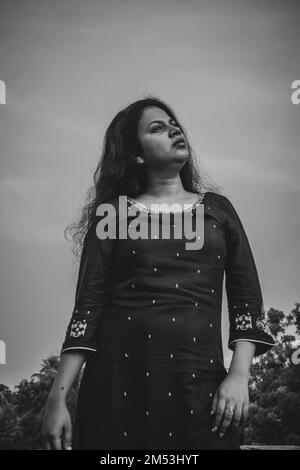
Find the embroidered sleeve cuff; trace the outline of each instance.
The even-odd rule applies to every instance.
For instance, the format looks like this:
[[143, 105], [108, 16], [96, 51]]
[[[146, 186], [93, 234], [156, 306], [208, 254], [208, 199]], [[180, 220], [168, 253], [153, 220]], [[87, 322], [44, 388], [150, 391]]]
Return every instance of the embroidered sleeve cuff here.
[[61, 350], [61, 354], [68, 350], [73, 350], [77, 349], [97, 352], [96, 338], [95, 334], [99, 317], [99, 312], [91, 309], [80, 309], [76, 308], [73, 312], [72, 317], [69, 324], [67, 328], [66, 334]]
[[230, 322], [230, 330], [228, 344], [229, 349], [234, 350], [235, 345], [234, 343], [241, 340], [254, 342], [256, 345], [254, 356], [258, 356], [265, 353], [275, 345], [275, 339], [270, 330], [263, 305], [259, 308], [255, 309], [247, 304], [239, 304], [237, 303], [230, 306], [229, 310]]

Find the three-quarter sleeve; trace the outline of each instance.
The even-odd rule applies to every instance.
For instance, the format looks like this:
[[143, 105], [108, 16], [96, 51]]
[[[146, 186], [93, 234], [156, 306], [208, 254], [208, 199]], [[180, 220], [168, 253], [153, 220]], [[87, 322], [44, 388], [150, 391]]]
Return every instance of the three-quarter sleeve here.
[[95, 216], [85, 236], [82, 249], [78, 274], [73, 312], [67, 328], [64, 341], [61, 350], [61, 354], [66, 351], [75, 349], [91, 351], [97, 351], [96, 332], [99, 320], [104, 310], [108, 296], [109, 270], [109, 259], [112, 253], [113, 241], [111, 238], [99, 238], [96, 231], [97, 225], [102, 216]]
[[255, 263], [248, 239], [241, 221], [235, 209], [229, 199], [224, 196], [227, 208], [226, 231], [227, 255], [225, 269], [226, 279], [225, 284], [227, 299], [230, 326], [228, 344], [229, 349], [234, 350], [235, 342], [242, 340], [254, 342], [256, 345], [254, 356], [259, 356], [274, 346], [275, 341], [272, 335], [268, 324], [264, 307], [260, 283]]

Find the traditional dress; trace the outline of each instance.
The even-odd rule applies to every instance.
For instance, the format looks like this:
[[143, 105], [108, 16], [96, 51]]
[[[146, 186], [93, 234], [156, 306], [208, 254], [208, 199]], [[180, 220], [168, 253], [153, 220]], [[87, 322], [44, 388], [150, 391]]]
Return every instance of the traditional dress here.
[[[213, 431], [214, 417], [210, 413], [214, 392], [227, 374], [223, 361], [221, 329], [221, 310], [224, 272], [230, 325], [228, 347], [233, 350], [236, 342], [243, 340], [256, 342], [255, 356], [261, 355], [275, 344], [267, 324], [258, 275], [249, 242], [238, 214], [227, 196], [205, 190], [199, 192], [196, 202], [187, 209], [165, 213], [151, 209], [125, 195], [126, 203], [120, 210], [119, 198], [110, 201], [115, 210], [114, 220], [117, 232], [105, 239], [99, 237], [100, 225], [104, 220], [104, 214], [95, 217], [85, 237], [79, 271], [73, 312], [60, 353], [78, 349], [87, 351], [87, 357], [79, 392], [75, 428], [73, 434], [73, 449], [121, 449], [239, 449], [238, 431], [231, 425], [222, 439]], [[183, 231], [179, 237], [176, 231], [189, 218], [199, 248], [187, 249], [186, 243], [191, 241]], [[137, 215], [150, 228], [146, 238], [132, 236], [137, 224]], [[162, 227], [167, 225], [165, 216], [169, 217], [170, 236], [163, 238]], [[197, 228], [197, 217], [202, 221]]]

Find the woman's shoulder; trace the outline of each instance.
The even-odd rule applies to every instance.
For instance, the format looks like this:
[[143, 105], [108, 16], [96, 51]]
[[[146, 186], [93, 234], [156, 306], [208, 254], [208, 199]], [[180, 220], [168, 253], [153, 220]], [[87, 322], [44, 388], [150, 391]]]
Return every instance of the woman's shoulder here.
[[212, 191], [207, 190], [206, 192], [205, 190], [204, 201], [208, 203], [209, 202], [217, 204], [221, 206], [227, 206], [231, 204], [231, 203], [228, 197], [224, 194], [220, 192]]
[[234, 204], [232, 203], [230, 198], [226, 194], [218, 192], [211, 191], [207, 191], [205, 195], [204, 202], [208, 209], [213, 208], [217, 211], [219, 216], [228, 220], [235, 219], [239, 217], [236, 209]]

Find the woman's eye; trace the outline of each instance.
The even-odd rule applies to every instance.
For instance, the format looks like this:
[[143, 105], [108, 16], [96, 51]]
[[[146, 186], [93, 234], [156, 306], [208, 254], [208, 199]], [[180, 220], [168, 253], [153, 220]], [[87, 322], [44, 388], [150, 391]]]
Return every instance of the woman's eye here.
[[[158, 129], [162, 129], [162, 127], [163, 126], [159, 125], [157, 126], [156, 126], [152, 128], [152, 132], [158, 130]], [[174, 126], [179, 127], [179, 124], [178, 123], [174, 121], [172, 124]]]

